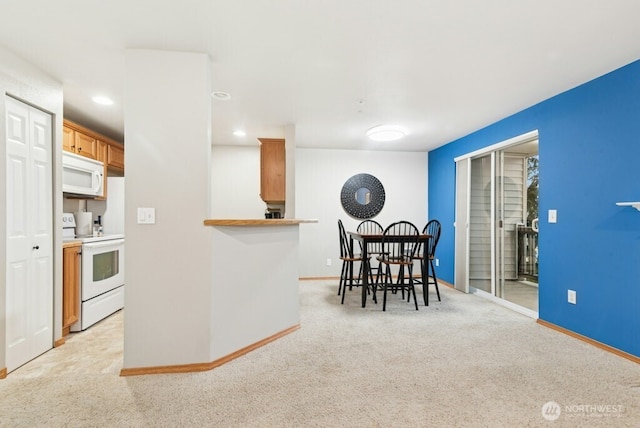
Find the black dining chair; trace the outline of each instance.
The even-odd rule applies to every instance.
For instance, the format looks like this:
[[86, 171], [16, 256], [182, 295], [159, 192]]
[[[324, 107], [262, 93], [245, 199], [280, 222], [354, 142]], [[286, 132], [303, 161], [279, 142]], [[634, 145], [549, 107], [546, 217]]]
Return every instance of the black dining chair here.
[[342, 303], [343, 305], [347, 284], [350, 290], [355, 286], [359, 286], [361, 282], [360, 274], [358, 278], [354, 278], [354, 263], [359, 261], [362, 265], [363, 259], [360, 254], [354, 254], [352, 246], [352, 242], [347, 235], [342, 221], [338, 219], [339, 236], [340, 246], [340, 258], [342, 261], [342, 268], [339, 282], [338, 295], [342, 294]]
[[[436, 249], [441, 233], [441, 223], [437, 220], [433, 219], [428, 222], [422, 230], [422, 234], [427, 234], [431, 236], [426, 243], [422, 242], [413, 258], [419, 260], [421, 269], [422, 276], [420, 279], [416, 279], [415, 283], [420, 283], [423, 287], [423, 299], [426, 307], [428, 304], [428, 285], [434, 284], [437, 295], [438, 301], [441, 301], [435, 269], [435, 255]], [[422, 285], [422, 278], [426, 279], [427, 283]]]
[[[381, 224], [374, 220], [368, 219], [361, 222], [357, 227], [357, 232], [366, 235], [382, 235], [384, 229]], [[379, 281], [381, 273], [381, 265], [379, 261], [375, 267], [369, 264], [370, 284], [376, 285]], [[382, 245], [380, 241], [375, 243], [369, 243], [367, 249], [367, 254], [371, 257], [376, 257], [382, 253]], [[362, 243], [358, 242], [362, 254]], [[374, 278], [374, 271], [375, 273], [375, 281]], [[361, 269], [362, 271], [362, 264]]]
[[[402, 291], [402, 296], [404, 301], [404, 292], [406, 289], [408, 296], [408, 302], [413, 295], [416, 311], [418, 308], [415, 291], [413, 273], [413, 257], [418, 245], [419, 229], [411, 223], [406, 221], [399, 221], [388, 226], [384, 231], [382, 237], [382, 253], [377, 258], [384, 268], [380, 286], [384, 292], [383, 301], [383, 311], [386, 310], [387, 293], [389, 289], [393, 292]], [[395, 283], [392, 266], [397, 266], [398, 271]], [[376, 289], [374, 288], [374, 298]]]

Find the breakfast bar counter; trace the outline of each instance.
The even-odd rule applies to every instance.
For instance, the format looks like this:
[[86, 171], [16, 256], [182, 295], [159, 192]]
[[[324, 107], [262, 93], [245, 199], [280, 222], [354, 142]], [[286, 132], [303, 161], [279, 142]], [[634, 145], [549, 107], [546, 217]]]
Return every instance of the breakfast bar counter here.
[[212, 314], [212, 352], [215, 358], [226, 358], [232, 355], [243, 354], [299, 328], [300, 317], [298, 285], [299, 275], [299, 224], [317, 223], [317, 220], [285, 219], [206, 219], [203, 224], [212, 229]]
[[297, 225], [303, 223], [317, 223], [318, 221], [314, 219], [210, 219], [204, 221], [204, 224], [210, 226], [234, 226], [239, 227], [262, 226], [270, 226]]

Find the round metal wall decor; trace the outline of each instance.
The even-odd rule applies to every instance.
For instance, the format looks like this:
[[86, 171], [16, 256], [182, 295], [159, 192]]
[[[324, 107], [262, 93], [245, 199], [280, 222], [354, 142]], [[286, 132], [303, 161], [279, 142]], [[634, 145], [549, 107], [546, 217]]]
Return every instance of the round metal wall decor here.
[[350, 216], [360, 219], [367, 219], [372, 218], [381, 212], [385, 201], [385, 192], [382, 183], [375, 177], [369, 174], [364, 173], [360, 173], [349, 178], [342, 187], [341, 196], [341, 202], [344, 209]]

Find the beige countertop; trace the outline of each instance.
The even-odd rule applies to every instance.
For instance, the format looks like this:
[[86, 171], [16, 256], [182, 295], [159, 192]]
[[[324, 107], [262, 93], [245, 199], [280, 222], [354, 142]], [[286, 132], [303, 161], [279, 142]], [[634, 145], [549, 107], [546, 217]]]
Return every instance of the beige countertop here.
[[203, 221], [205, 226], [237, 226], [241, 227], [262, 226], [272, 226], [295, 225], [305, 223], [317, 223], [318, 219], [207, 219]]
[[79, 240], [75, 239], [65, 240], [67, 239], [63, 240], [63, 248], [67, 248], [71, 247], [80, 246], [82, 245], [82, 242]]

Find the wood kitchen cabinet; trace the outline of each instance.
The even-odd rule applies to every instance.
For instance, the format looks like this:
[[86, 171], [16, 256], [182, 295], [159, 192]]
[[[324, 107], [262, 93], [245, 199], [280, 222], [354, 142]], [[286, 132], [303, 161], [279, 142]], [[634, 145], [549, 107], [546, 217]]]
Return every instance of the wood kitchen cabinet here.
[[124, 176], [124, 145], [121, 143], [106, 137], [87, 128], [65, 119], [63, 123], [63, 149], [78, 154], [98, 160], [103, 162], [108, 173], [113, 176]]
[[97, 150], [97, 140], [93, 137], [76, 130], [64, 124], [63, 129], [63, 149], [89, 158], [96, 159], [98, 155]]
[[70, 326], [79, 320], [80, 300], [81, 248], [81, 242], [73, 243], [63, 245], [63, 291], [62, 295], [63, 305], [62, 322], [63, 336], [70, 334]]
[[120, 144], [107, 144], [107, 163], [108, 168], [120, 170], [124, 173], [124, 146]]
[[261, 199], [267, 203], [276, 204], [283, 204], [285, 201], [286, 177], [285, 152], [285, 140], [281, 139], [259, 138], [260, 144], [260, 155]]
[[70, 152], [75, 152], [75, 130], [63, 124], [63, 150]]

